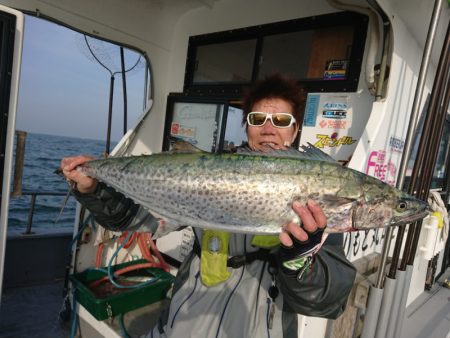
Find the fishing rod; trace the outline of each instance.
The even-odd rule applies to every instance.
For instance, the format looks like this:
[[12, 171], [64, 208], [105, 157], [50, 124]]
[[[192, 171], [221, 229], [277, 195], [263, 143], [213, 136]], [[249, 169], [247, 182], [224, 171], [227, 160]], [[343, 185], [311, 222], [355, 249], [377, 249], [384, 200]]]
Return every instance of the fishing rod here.
[[[409, 191], [420, 199], [427, 201], [433, 176], [436, 161], [438, 154], [448, 107], [449, 101], [450, 58], [449, 53], [450, 39], [449, 35], [450, 29], [450, 24], [447, 28], [446, 38], [443, 45], [430, 99], [429, 110], [424, 125], [424, 132], [421, 141], [425, 138], [423, 149], [427, 148], [422, 162], [420, 162], [422, 167], [421, 178], [409, 186]], [[413, 271], [413, 265], [415, 258], [422, 225], [422, 220], [421, 220], [410, 225], [399, 270], [405, 274], [404, 284], [398, 285], [400, 296], [396, 320], [391, 322], [388, 328], [388, 335], [400, 336], [403, 325], [404, 315], [406, 307], [406, 303]]]
[[[397, 227], [397, 239], [391, 264], [391, 269], [387, 277], [385, 274], [391, 241], [393, 236], [394, 229], [388, 227], [383, 245], [380, 265], [378, 272], [376, 284], [371, 286], [369, 295], [367, 312], [362, 334], [362, 338], [384, 337], [389, 324], [396, 321], [397, 312], [393, 309], [393, 300], [396, 287], [395, 275], [397, 268], [401, 245], [403, 238], [406, 225]], [[435, 4], [433, 9], [418, 78], [414, 99], [403, 152], [403, 156], [400, 164], [399, 173], [396, 186], [401, 190], [403, 187], [408, 163], [411, 153], [413, 143], [413, 139], [418, 125], [419, 110], [423, 92], [433, 43], [441, 6], [441, 0], [435, 0]], [[421, 172], [418, 167], [421, 163], [416, 161], [414, 165], [417, 169], [412, 175], [411, 179]], [[402, 279], [405, 274], [401, 274]]]
[[[443, 59], [438, 68], [439, 79], [436, 77], [438, 90], [436, 95], [430, 99], [430, 106], [437, 111], [435, 123], [439, 127], [435, 128], [432, 128], [431, 138], [434, 142], [432, 151], [430, 154], [431, 159], [427, 164], [431, 173], [419, 188], [423, 195], [423, 200], [428, 197], [434, 171], [434, 169], [438, 154], [441, 140], [443, 133], [445, 120], [447, 115], [447, 108], [449, 104], [450, 92], [449, 93], [450, 67], [450, 39], [449, 35], [450, 25], [448, 26], [444, 49], [441, 55]], [[420, 233], [420, 225], [418, 221], [415, 225], [413, 233], [410, 237], [412, 238], [411, 245], [405, 246], [405, 252], [406, 256], [405, 263], [400, 264], [400, 268], [406, 268], [406, 265], [412, 265], [417, 247]]]
[[[449, 54], [449, 26], [444, 47], [441, 54], [441, 59], [438, 66], [437, 74], [430, 99], [429, 110], [424, 123], [424, 130], [419, 147], [420, 158], [415, 160], [423, 163], [422, 176], [419, 181], [414, 174], [415, 166], [414, 168], [411, 182], [409, 188], [409, 193], [414, 194], [419, 198], [423, 200], [428, 197], [439, 147], [443, 132], [443, 128], [445, 120], [449, 97], [448, 88], [450, 59]], [[415, 254], [413, 238], [417, 236], [416, 231], [420, 226], [420, 222], [415, 222], [411, 227], [413, 231], [409, 231], [405, 247], [402, 261], [399, 269], [404, 270]], [[442, 101], [447, 102], [442, 105]]]
[[[428, 33], [426, 46], [424, 51], [423, 62], [427, 66], [421, 67], [420, 75], [416, 89], [417, 93], [412, 109], [415, 114], [413, 123], [413, 130], [416, 131], [417, 127], [418, 114], [423, 90], [425, 85], [426, 75], [431, 54], [432, 46], [435, 36], [438, 23], [441, 6], [441, 0], [436, 0], [431, 19], [430, 26]], [[428, 109], [426, 117], [430, 119], [429, 122], [425, 121], [424, 124], [417, 154], [408, 188], [408, 192], [413, 195], [417, 194], [416, 189], [417, 182], [421, 181], [425, 174], [423, 166], [427, 164], [423, 161], [429, 149], [429, 136], [432, 122], [431, 109]], [[398, 229], [397, 237], [391, 264], [390, 271], [387, 277], [395, 279], [399, 258], [404, 236], [406, 225], [402, 225]], [[408, 146], [408, 151], [404, 152], [404, 156], [402, 159], [401, 174], [398, 179], [398, 188], [403, 189], [406, 170], [410, 158], [412, 143], [412, 137]], [[435, 82], [440, 75], [436, 72]]]

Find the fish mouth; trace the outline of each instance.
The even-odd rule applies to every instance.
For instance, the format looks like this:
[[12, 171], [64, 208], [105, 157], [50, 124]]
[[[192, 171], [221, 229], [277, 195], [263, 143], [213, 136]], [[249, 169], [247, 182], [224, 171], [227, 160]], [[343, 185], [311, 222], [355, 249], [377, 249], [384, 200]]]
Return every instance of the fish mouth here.
[[426, 208], [406, 217], [397, 218], [399, 219], [394, 218], [389, 225], [391, 226], [396, 225], [402, 225], [412, 223], [414, 222], [422, 219], [429, 215], [429, 211], [427, 206]]

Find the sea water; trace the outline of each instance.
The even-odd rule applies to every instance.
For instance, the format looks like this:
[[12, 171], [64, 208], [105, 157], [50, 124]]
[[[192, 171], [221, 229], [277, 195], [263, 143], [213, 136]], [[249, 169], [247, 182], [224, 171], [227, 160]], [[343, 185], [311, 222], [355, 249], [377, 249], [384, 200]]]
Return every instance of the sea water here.
[[106, 141], [50, 135], [27, 133], [25, 149], [24, 167], [22, 185], [23, 196], [10, 198], [8, 233], [17, 233], [24, 232], [27, 228], [31, 203], [31, 196], [26, 193], [30, 192], [51, 193], [56, 192], [65, 194], [63, 196], [37, 195], [32, 221], [32, 232], [49, 231], [71, 231], [74, 225], [76, 206], [76, 201], [72, 195], [60, 216], [60, 214], [68, 189], [67, 181], [56, 174], [54, 170], [59, 169], [61, 158], [83, 154], [99, 157], [105, 152]]

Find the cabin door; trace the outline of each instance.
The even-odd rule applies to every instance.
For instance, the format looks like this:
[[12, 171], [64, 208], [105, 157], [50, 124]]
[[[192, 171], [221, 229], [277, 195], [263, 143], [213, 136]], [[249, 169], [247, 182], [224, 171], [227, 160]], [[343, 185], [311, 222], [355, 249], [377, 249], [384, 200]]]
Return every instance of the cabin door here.
[[0, 303], [3, 278], [4, 259], [7, 230], [8, 213], [11, 179], [16, 110], [17, 103], [20, 63], [21, 59], [23, 26], [24, 19], [22, 13], [0, 5], [0, 191], [1, 195], [0, 214]]

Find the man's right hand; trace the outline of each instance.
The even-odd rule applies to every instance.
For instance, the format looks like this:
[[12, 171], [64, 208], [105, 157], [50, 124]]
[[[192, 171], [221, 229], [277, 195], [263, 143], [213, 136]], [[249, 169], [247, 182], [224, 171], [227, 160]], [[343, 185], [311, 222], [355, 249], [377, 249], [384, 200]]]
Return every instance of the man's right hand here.
[[76, 183], [76, 189], [81, 193], [90, 193], [94, 192], [97, 186], [98, 181], [90, 177], [84, 175], [75, 168], [80, 165], [81, 165], [90, 160], [94, 159], [94, 157], [83, 155], [72, 157], [66, 157], [61, 160], [60, 168], [61, 168], [63, 173], [66, 178]]

